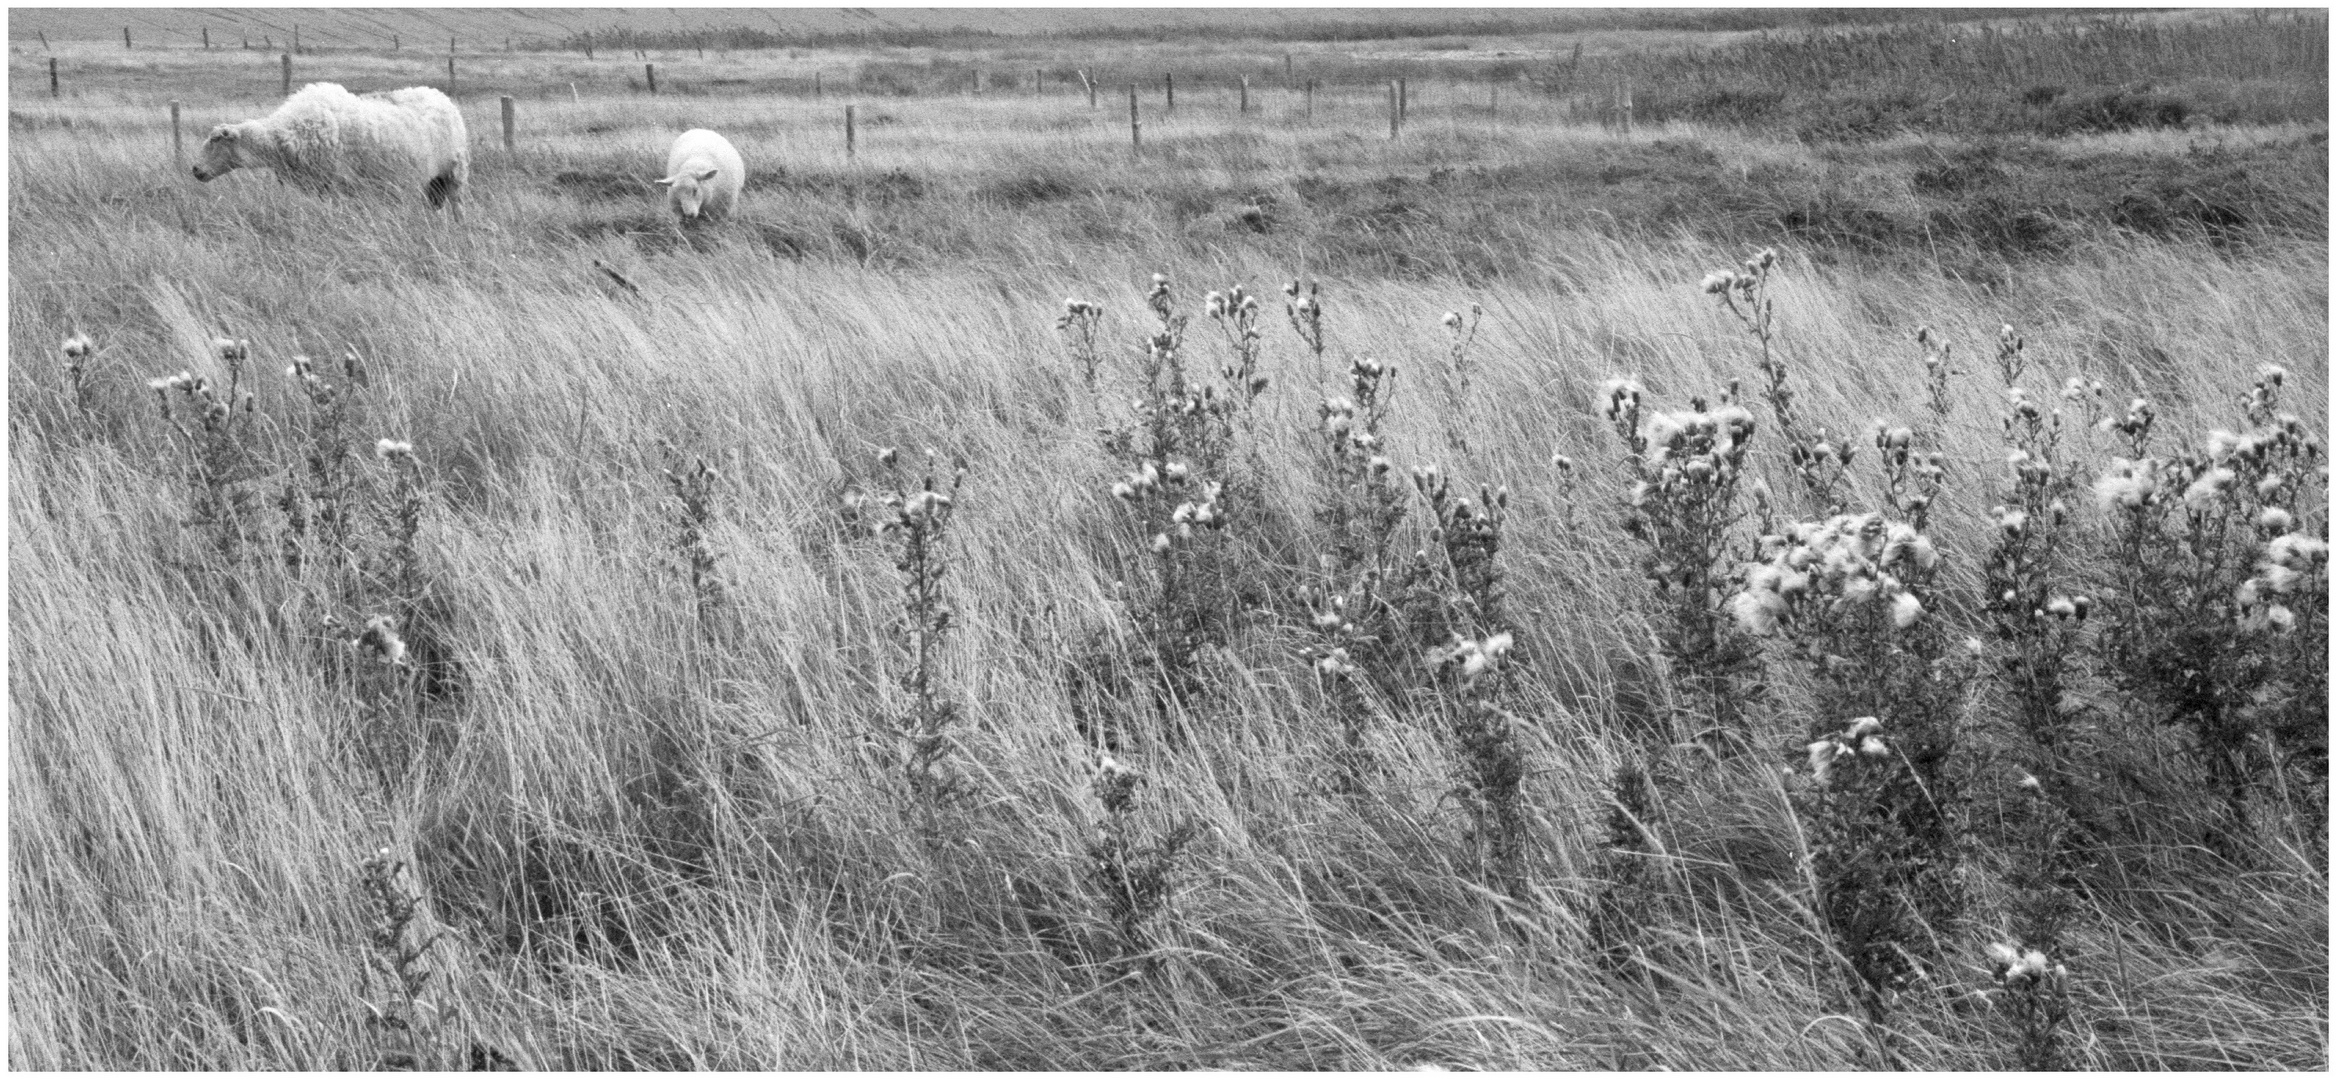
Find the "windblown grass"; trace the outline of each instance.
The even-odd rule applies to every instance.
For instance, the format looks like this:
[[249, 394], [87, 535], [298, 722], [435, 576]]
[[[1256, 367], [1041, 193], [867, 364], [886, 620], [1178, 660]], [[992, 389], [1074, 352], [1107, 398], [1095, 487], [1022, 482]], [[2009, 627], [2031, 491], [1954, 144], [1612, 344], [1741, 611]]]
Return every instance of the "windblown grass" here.
[[[1703, 138], [1725, 166], [1812, 162], [1810, 150], [1688, 128], [1624, 138], [1539, 123], [1404, 139], [1181, 108], [1132, 158], [1113, 120], [1061, 105], [914, 101], [848, 161], [810, 107], [664, 98], [531, 103], [520, 155], [483, 147], [464, 221], [409, 205], [314, 199], [246, 174], [201, 187], [172, 173], [151, 108], [19, 104], [10, 146], [10, 1064], [21, 1068], [368, 1068], [409, 1040], [377, 1017], [398, 993], [369, 959], [359, 860], [389, 845], [423, 901], [405, 942], [447, 932], [420, 960], [450, 1057], [496, 1052], [528, 1068], [1844, 1068], [1875, 1064], [1813, 903], [1799, 820], [1777, 773], [1810, 717], [1757, 708], [1748, 756], [1687, 755], [1663, 808], [1661, 981], [1604, 970], [1588, 933], [1613, 777], [1638, 729], [1680, 697], [1654, 646], [1653, 603], [1618, 520], [1625, 473], [1597, 397], [1601, 378], [1631, 374], [1669, 408], [1754, 375], [1747, 337], [1696, 285], [1778, 221], [1750, 214], [1714, 231], [1677, 209], [1619, 228], [1556, 197], [1597, 199], [1595, 180], [1556, 179], [1536, 204], [1494, 205], [1499, 183], [1318, 211], [1298, 191], [1481, 168], [1547, 176], [1648, 152], [1654, 137]], [[1192, 311], [1204, 289], [1321, 277], [1330, 347], [1321, 366], [1268, 312], [1255, 433], [1257, 534], [1231, 540], [1269, 571], [1312, 566], [1318, 408], [1365, 355], [1401, 369], [1383, 438], [1393, 461], [1511, 490], [1500, 560], [1521, 667], [1507, 677], [1528, 824], [1515, 896], [1479, 884], [1442, 732], [1422, 722], [1373, 727], [1374, 799], [1335, 793], [1327, 749], [1346, 737], [1305, 659], [1305, 629], [1252, 611], [1199, 667], [1209, 695], [1181, 744], [1138, 729], [1114, 753], [1143, 777], [1126, 830], [1147, 841], [1195, 825], [1139, 966], [1125, 966], [1088, 855], [1106, 816], [1066, 663], [1092, 642], [1132, 658], [1126, 593], [1150, 558], [1124, 521], [1094, 429], [1123, 420], [1154, 271]], [[2002, 493], [2001, 394], [1984, 368], [2000, 323], [2025, 335], [2040, 396], [2078, 372], [2159, 402], [2161, 441], [2197, 443], [2269, 361], [2292, 370], [2285, 407], [2327, 433], [2326, 208], [2237, 241], [2087, 223], [2055, 251], [1954, 259], [1788, 241], [1773, 290], [1803, 414], [1839, 433], [1925, 408], [1917, 325], [1957, 345], [1942, 442], [1951, 481], [1933, 516], [1946, 596], [1972, 595]], [[2129, 715], [2147, 707], [2086, 684], [2119, 746], [2099, 766], [2128, 798], [2066, 937], [2084, 1068], [2326, 1067], [2326, 835], [2281, 812], [2224, 852], [2198, 839], [2217, 806], [2173, 735]], [[416, 698], [413, 752], [385, 774], [360, 758], [369, 706], [333, 606], [266, 557], [224, 565], [184, 518], [186, 484], [142, 380], [186, 367], [217, 377], [216, 333], [252, 340], [262, 457], [298, 461], [291, 355], [364, 357], [360, 437], [411, 440], [429, 493], [417, 546], [460, 685]], [[897, 549], [839, 513], [846, 490], [886, 490], [878, 449], [967, 461], [949, 522], [945, 591], [956, 616], [935, 670], [959, 711], [946, 730], [960, 801], [929, 816], [873, 748], [873, 733], [907, 712]], [[1984, 699], [1966, 719], [1970, 917], [1943, 934], [1937, 985], [1892, 1013], [1899, 1058], [1915, 1068], [2002, 1068], [2013, 1059], [1981, 947], [2001, 936], [2012, 730]], [[755, 165], [743, 221], [682, 234], [640, 189], [672, 132], [725, 128]], [[698, 535], [723, 575], [727, 631], [709, 634], [674, 545], [662, 439], [720, 469], [718, 510]], [[1066, 295], [1100, 302], [1104, 393], [1090, 396], [1052, 327]], [[1461, 391], [1440, 313], [1485, 308]], [[84, 411], [55, 350], [76, 329], [96, 341]], [[1186, 353], [1197, 371], [1231, 359], [1198, 317]], [[2099, 467], [2117, 444], [2088, 431], [2065, 452]], [[639, 285], [640, 296], [601, 283], [596, 258]], [[1279, 223], [1260, 233], [1237, 212], [1264, 202]], [[1550, 457], [1577, 463], [1565, 499]]]

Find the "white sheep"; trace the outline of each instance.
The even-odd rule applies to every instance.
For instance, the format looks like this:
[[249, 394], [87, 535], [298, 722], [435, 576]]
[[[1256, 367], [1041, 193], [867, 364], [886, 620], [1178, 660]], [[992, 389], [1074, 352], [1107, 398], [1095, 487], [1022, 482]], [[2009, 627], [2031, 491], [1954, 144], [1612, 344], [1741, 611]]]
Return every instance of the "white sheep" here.
[[264, 118], [217, 126], [205, 141], [191, 171], [204, 183], [237, 168], [271, 168], [281, 180], [311, 191], [325, 192], [378, 183], [404, 188], [418, 183], [432, 207], [449, 204], [469, 181], [468, 130], [458, 109], [442, 92], [425, 86], [357, 96], [334, 83], [313, 83], [302, 88]]
[[734, 211], [745, 181], [745, 168], [739, 152], [722, 135], [706, 129], [691, 129], [677, 138], [669, 152], [665, 176], [653, 183], [666, 188], [671, 205], [683, 220], [723, 218]]

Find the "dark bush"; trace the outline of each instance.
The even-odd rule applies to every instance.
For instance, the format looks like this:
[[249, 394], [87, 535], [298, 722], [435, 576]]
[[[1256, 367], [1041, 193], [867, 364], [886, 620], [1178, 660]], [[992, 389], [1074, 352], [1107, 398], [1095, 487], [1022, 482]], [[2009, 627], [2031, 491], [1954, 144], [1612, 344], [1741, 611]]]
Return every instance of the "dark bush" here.
[[979, 197], [1000, 202], [1015, 209], [1064, 200], [1079, 194], [1081, 189], [1060, 176], [1045, 172], [1033, 172], [984, 184], [977, 191]]
[[1929, 194], [1950, 194], [1983, 188], [2005, 182], [2007, 175], [2000, 149], [1994, 145], [1984, 145], [1972, 149], [1956, 152], [1927, 167], [1918, 168], [1912, 175], [1911, 182], [1916, 191]]
[[2112, 90], [2107, 92], [2060, 102], [2040, 125], [2045, 133], [2054, 135], [2181, 127], [2192, 109], [2182, 99], [2136, 91]]
[[1705, 93], [1689, 100], [1680, 111], [1684, 118], [1702, 122], [1735, 124], [1748, 126], [1767, 122], [1779, 112], [1786, 98], [1786, 92], [1780, 89], [1724, 89]]
[[2041, 107], [2052, 104], [2066, 92], [2063, 87], [2051, 85], [2038, 85], [2030, 87], [2022, 92], [2019, 99], [2023, 104], [2032, 107]]

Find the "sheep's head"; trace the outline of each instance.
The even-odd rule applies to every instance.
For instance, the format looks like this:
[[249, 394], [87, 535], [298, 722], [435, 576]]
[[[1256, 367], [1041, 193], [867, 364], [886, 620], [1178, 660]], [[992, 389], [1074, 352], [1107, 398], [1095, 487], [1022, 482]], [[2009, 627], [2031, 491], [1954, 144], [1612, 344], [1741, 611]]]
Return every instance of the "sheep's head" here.
[[207, 182], [237, 168], [253, 164], [249, 133], [241, 130], [241, 125], [222, 124], [215, 127], [202, 145], [192, 168], [193, 175], [200, 181]]
[[684, 219], [695, 219], [699, 217], [707, 198], [707, 187], [718, 174], [718, 169], [709, 168], [700, 170], [680, 173], [653, 182], [667, 190], [672, 203]]

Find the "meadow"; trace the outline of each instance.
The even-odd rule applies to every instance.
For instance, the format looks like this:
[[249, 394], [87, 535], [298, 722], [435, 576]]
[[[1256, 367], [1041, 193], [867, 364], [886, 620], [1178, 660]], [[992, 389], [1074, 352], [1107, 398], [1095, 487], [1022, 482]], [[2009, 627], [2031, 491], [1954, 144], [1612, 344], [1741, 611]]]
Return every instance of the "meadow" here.
[[[47, 97], [45, 51], [12, 32], [9, 162], [9, 1064], [16, 1068], [1390, 1069], [2327, 1068], [2327, 21], [2167, 15], [2022, 40], [2109, 57], [2042, 92], [2007, 68], [1985, 131], [1925, 106], [1938, 68], [1881, 68], [1891, 49], [1837, 47], [1908, 94], [1805, 84], [1804, 28], [1637, 26], [1374, 38], [1363, 61], [1325, 41], [1078, 36], [740, 48], [701, 62], [665, 37], [659, 96], [631, 83], [644, 60], [522, 49], [464, 59], [474, 178], [459, 219], [410, 200], [306, 195], [250, 172], [199, 185], [173, 164], [166, 101], [180, 101], [189, 140], [273, 102], [274, 57], [56, 40], [68, 91]], [[646, 185], [676, 133], [724, 131], [751, 169], [739, 218], [683, 230]], [[299, 75], [368, 90], [434, 80], [415, 58], [355, 47], [299, 58]], [[967, 92], [970, 70], [1125, 73], [1091, 111], [1082, 92]], [[1278, 79], [1285, 49], [1351, 65], [1307, 98]], [[1699, 65], [1761, 92], [1735, 106], [1683, 88]], [[519, 97], [517, 149], [501, 149], [495, 95]], [[1627, 73], [1645, 106], [1624, 131], [1610, 90]], [[1384, 80], [1418, 95], [1390, 140]], [[1170, 115], [1147, 64], [1187, 69]], [[1124, 83], [1141, 83], [1142, 147], [1130, 147]], [[1510, 48], [1511, 69], [1441, 59]]]

